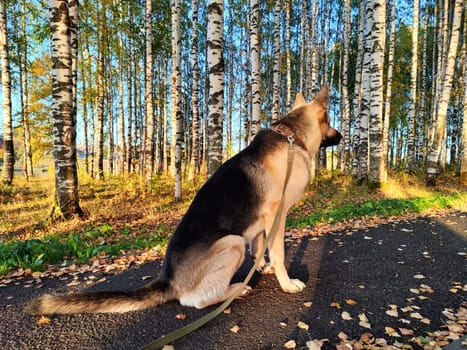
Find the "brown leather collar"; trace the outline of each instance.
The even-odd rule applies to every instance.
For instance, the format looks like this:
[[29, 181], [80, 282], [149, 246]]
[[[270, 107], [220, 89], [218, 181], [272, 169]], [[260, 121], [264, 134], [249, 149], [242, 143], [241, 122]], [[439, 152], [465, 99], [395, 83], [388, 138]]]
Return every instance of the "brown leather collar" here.
[[308, 153], [308, 150], [306, 146], [302, 140], [298, 137], [295, 134], [290, 127], [285, 124], [279, 122], [279, 123], [275, 124], [271, 126], [271, 130], [272, 130], [281, 135], [285, 137], [291, 142], [302, 148], [302, 149]]

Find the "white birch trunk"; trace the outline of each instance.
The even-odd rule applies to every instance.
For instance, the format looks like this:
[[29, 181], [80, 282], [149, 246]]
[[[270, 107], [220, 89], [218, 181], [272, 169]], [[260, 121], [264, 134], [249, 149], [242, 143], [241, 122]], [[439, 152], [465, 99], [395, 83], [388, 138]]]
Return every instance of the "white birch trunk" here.
[[350, 19], [350, 0], [344, 0], [344, 52], [343, 57], [342, 80], [342, 103], [341, 122], [343, 139], [341, 143], [341, 154], [340, 161], [341, 159], [340, 169], [346, 172], [349, 170], [350, 162], [350, 104], [348, 92], [348, 73], [349, 51]]
[[389, 45], [387, 78], [386, 95], [384, 107], [383, 132], [383, 155], [384, 159], [388, 160], [388, 151], [390, 115], [391, 107], [392, 90], [393, 72], [394, 61], [395, 41], [395, 37], [396, 29], [395, 31], [396, 13], [396, 0], [392, 0], [390, 22], [390, 30]]
[[359, 171], [359, 161], [360, 155], [359, 151], [360, 145], [360, 133], [361, 117], [360, 113], [362, 96], [362, 70], [364, 51], [365, 8], [365, 1], [360, 1], [359, 10], [358, 43], [356, 63], [356, 71], [353, 104], [353, 112], [355, 121], [354, 134], [352, 139], [353, 143], [352, 175], [358, 177]]
[[223, 19], [224, 5], [223, 0], [210, 0], [208, 6], [207, 57], [209, 80], [208, 122], [208, 128], [207, 173], [208, 177], [212, 175], [222, 163], [223, 118], [223, 101], [224, 79], [224, 68], [223, 49], [224, 45], [223, 38], [223, 29], [224, 23]]
[[285, 37], [285, 43], [286, 65], [286, 107], [288, 111], [292, 105], [291, 94], [291, 87], [292, 83], [291, 70], [291, 57], [290, 40], [291, 36], [290, 29], [290, 20], [291, 4], [291, 0], [285, 0], [285, 5], [286, 17], [285, 28], [286, 32]]
[[153, 41], [152, 28], [152, 0], [146, 0], [145, 24], [146, 44], [146, 54], [145, 77], [145, 112], [147, 123], [146, 139], [144, 140], [145, 144], [145, 163], [144, 167], [145, 179], [146, 182], [150, 181], [154, 172], [154, 120], [155, 116], [154, 112], [153, 83], [153, 54], [152, 45]]
[[172, 138], [171, 142], [172, 146], [172, 162], [171, 166], [173, 170], [173, 174], [175, 178], [175, 199], [180, 201], [182, 192], [182, 171], [181, 167], [182, 155], [182, 144], [183, 140], [182, 123], [181, 98], [181, 44], [180, 21], [181, 4], [180, 0], [171, 0], [172, 18], [172, 74], [171, 79], [172, 99], [171, 106], [172, 134]]
[[252, 109], [250, 124], [250, 142], [260, 129], [261, 107], [260, 84], [260, 53], [259, 30], [259, 15], [258, 0], [250, 0], [250, 36], [251, 38], [250, 43], [251, 79], [251, 87]]
[[369, 125], [370, 131], [370, 165], [369, 182], [372, 187], [380, 187], [383, 183], [387, 182], [387, 163], [383, 156], [383, 80], [384, 58], [385, 39], [386, 29], [386, 4], [385, 0], [374, 0], [370, 3], [373, 8], [372, 35], [372, 45], [370, 71], [371, 94], [370, 105], [370, 121]]
[[373, 8], [371, 2], [366, 2], [365, 13], [364, 40], [364, 48], [362, 72], [362, 95], [360, 109], [359, 150], [358, 148], [359, 156], [358, 180], [359, 184], [368, 181], [369, 157], [369, 137], [368, 133], [369, 125], [371, 95], [371, 76], [370, 71], [372, 43], [371, 39], [373, 18]]
[[281, 44], [280, 40], [281, 30], [280, 19], [281, 9], [280, 0], [275, 0], [274, 15], [274, 33], [273, 56], [273, 89], [272, 112], [272, 123], [278, 120], [280, 116], [280, 101], [281, 79]]
[[427, 171], [427, 185], [435, 186], [438, 172], [438, 162], [440, 158], [443, 136], [445, 131], [446, 119], [450, 95], [452, 86], [452, 82], [455, 64], [460, 31], [460, 27], [462, 14], [462, 0], [456, 0], [454, 6], [454, 13], [448, 52], [445, 65], [444, 76], [440, 92], [440, 96], [436, 113], [434, 127], [434, 137], [429, 148]]
[[411, 91], [409, 103], [408, 120], [408, 129], [407, 152], [407, 166], [409, 171], [413, 171], [416, 165], [415, 162], [415, 141], [416, 115], [417, 93], [418, 56], [418, 52], [419, 10], [419, 0], [414, 0], [413, 7], [412, 43], [412, 53], [411, 76]]
[[[465, 186], [467, 183], [467, 60], [466, 49], [467, 45], [464, 41], [463, 50], [463, 60], [464, 64], [463, 71], [463, 80], [462, 84], [463, 96], [463, 119], [461, 139], [460, 156], [460, 183]], [[467, 23], [467, 20], [464, 19], [464, 24]]]
[[199, 76], [198, 53], [198, 0], [192, 0], [192, 19], [191, 56], [191, 62], [193, 75], [192, 82], [192, 90], [191, 92], [192, 98], [192, 151], [191, 156], [189, 180], [194, 180], [198, 174], [200, 169], [200, 147], [199, 140], [200, 130], [199, 109], [198, 105], [199, 97], [199, 91], [198, 86]]
[[6, 0], [0, 0], [0, 54], [2, 74], [1, 76], [2, 86], [2, 105], [4, 148], [3, 165], [1, 178], [2, 182], [8, 185], [12, 183], [14, 174], [14, 152], [13, 137], [12, 118], [11, 87], [10, 68], [8, 46], [7, 22], [6, 11]]
[[84, 216], [79, 204], [78, 195], [78, 183], [76, 155], [76, 110], [74, 106], [74, 88], [73, 67], [75, 66], [72, 46], [73, 38], [72, 30], [77, 27], [77, 2], [70, 0], [49, 0], [50, 19], [52, 38], [52, 90], [53, 98], [52, 107], [54, 143], [53, 150], [53, 155], [55, 163], [55, 175], [56, 197], [59, 212], [53, 212], [54, 216], [59, 214], [65, 218], [70, 218], [76, 215]]

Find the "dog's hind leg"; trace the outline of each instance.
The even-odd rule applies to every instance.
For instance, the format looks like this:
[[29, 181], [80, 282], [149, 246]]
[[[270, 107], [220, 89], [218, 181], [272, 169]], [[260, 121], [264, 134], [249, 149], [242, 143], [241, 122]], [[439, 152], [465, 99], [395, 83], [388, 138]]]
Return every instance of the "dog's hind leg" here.
[[230, 284], [231, 279], [242, 263], [244, 259], [245, 249], [245, 241], [242, 236], [232, 235], [228, 235], [215, 242], [208, 252], [199, 259], [198, 266], [193, 266], [191, 272], [196, 281], [190, 289], [182, 291], [179, 296], [180, 304], [188, 306], [193, 306], [199, 309], [224, 301], [238, 291], [241, 283]]

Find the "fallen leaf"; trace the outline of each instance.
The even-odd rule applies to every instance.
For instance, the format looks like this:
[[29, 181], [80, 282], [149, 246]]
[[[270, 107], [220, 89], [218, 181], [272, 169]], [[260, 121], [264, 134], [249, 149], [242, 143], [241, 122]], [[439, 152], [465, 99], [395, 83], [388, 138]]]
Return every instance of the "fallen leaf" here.
[[414, 278], [419, 279], [424, 279], [427, 277], [421, 274], [417, 274], [413, 276]]
[[350, 314], [346, 311], [343, 311], [341, 315], [342, 319], [345, 320], [351, 320], [353, 319]]
[[327, 339], [322, 339], [320, 340], [311, 340], [306, 342], [307, 349], [310, 350], [320, 350], [325, 342], [330, 341]]
[[387, 311], [385, 313], [390, 316], [395, 317], [399, 317], [398, 312], [397, 310], [393, 309], [389, 310], [385, 310]]
[[335, 302], [331, 302], [330, 306], [333, 307], [337, 308], [338, 309], [342, 308], [341, 307], [339, 303]]
[[420, 313], [416, 312], [412, 313], [411, 312], [409, 316], [416, 319], [423, 319], [423, 317]]
[[452, 288], [448, 290], [450, 291], [448, 292], [452, 292], [451, 293], [455, 294], [459, 291], [458, 290], [457, 288]]
[[350, 299], [346, 299], [345, 302], [349, 305], [354, 305], [358, 303], [354, 300]]
[[302, 329], [307, 330], [309, 329], [309, 325], [301, 321], [299, 321], [297, 325], [298, 327], [298, 328]]
[[238, 332], [240, 329], [241, 328], [237, 325], [233, 326], [230, 330], [231, 331], [234, 333], [238, 333]]
[[174, 347], [171, 345], [164, 345], [162, 349], [163, 350], [174, 350]]
[[430, 319], [429, 319], [425, 317], [423, 318], [419, 321], [425, 324], [429, 324], [431, 323]]
[[401, 307], [401, 311], [405, 312], [406, 313], [414, 310], [411, 306], [407, 306], [402, 308]]
[[400, 335], [394, 328], [390, 327], [385, 327], [385, 333], [390, 336], [393, 337], [400, 337]]
[[420, 293], [419, 289], [414, 288], [410, 288], [409, 290], [411, 293], [418, 294]]
[[309, 302], [305, 302], [302, 304], [306, 307], [311, 307], [312, 306], [312, 302], [310, 300]]
[[338, 335], [337, 335], [339, 339], [344, 340], [348, 339], [348, 335], [345, 333], [341, 331], [341, 333], [340, 331]]
[[228, 308], [224, 310], [223, 313], [226, 314], [231, 314], [231, 308]]
[[141, 278], [142, 280], [146, 280], [152, 278], [152, 276], [148, 275], [146, 275]]
[[371, 324], [368, 322], [364, 321], [360, 321], [359, 324], [360, 327], [364, 328], [371, 329]]
[[41, 316], [41, 317], [37, 322], [38, 325], [48, 324], [52, 321], [50, 319], [44, 316]]
[[462, 334], [464, 330], [464, 327], [461, 325], [457, 323], [450, 323], [446, 325], [450, 332], [452, 332]]
[[414, 335], [414, 331], [412, 329], [400, 328], [399, 329], [399, 330], [401, 334], [406, 336], [409, 335]]
[[360, 321], [365, 322], [369, 322], [368, 318], [367, 317], [364, 313], [360, 313], [358, 316]]
[[287, 349], [294, 349], [296, 348], [296, 344], [295, 340], [290, 340], [288, 341], [284, 344], [284, 347]]
[[185, 320], [186, 318], [186, 314], [179, 313], [181, 314], [177, 314], [176, 317], [177, 319], [181, 320]]
[[371, 344], [372, 343], [374, 339], [374, 335], [372, 333], [366, 332], [362, 334], [360, 338], [360, 342], [367, 344]]

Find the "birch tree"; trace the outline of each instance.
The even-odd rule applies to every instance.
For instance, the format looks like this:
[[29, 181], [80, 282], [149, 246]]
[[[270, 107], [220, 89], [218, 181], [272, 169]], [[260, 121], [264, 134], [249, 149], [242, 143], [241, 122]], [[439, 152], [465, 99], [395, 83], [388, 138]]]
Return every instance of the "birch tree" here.
[[384, 56], [386, 25], [386, 4], [385, 0], [372, 0], [369, 5], [373, 7], [372, 14], [372, 33], [371, 42], [372, 48], [371, 53], [370, 74], [371, 88], [369, 133], [370, 131], [370, 168], [369, 179], [372, 186], [378, 187], [387, 181], [387, 168], [386, 160], [383, 156], [383, 81]]
[[199, 101], [199, 87], [198, 89], [199, 77], [198, 52], [198, 0], [192, 0], [192, 22], [191, 53], [191, 62], [193, 75], [192, 82], [191, 100], [192, 106], [192, 148], [190, 164], [190, 174], [189, 179], [193, 179], [198, 175], [200, 168], [200, 146], [199, 141], [200, 123], [198, 103]]
[[353, 102], [353, 113], [355, 122], [353, 138], [352, 137], [353, 144], [352, 175], [358, 177], [359, 171], [359, 159], [360, 155], [359, 151], [360, 145], [360, 130], [361, 118], [360, 114], [362, 95], [362, 70], [364, 51], [364, 40], [365, 18], [365, 2], [360, 0], [359, 9], [358, 42], [356, 62], [355, 79]]
[[391, 104], [392, 92], [393, 74], [394, 62], [395, 42], [396, 14], [396, 0], [391, 0], [390, 29], [389, 44], [389, 48], [387, 64], [388, 65], [387, 72], [386, 94], [384, 106], [383, 133], [383, 156], [386, 161], [388, 159], [389, 139], [390, 117]]
[[70, 218], [76, 215], [83, 216], [83, 212], [79, 206], [78, 187], [76, 141], [76, 111], [73, 91], [75, 91], [73, 77], [73, 70], [74, 62], [77, 58], [73, 53], [77, 51], [72, 47], [77, 45], [77, 26], [78, 2], [73, 0], [49, 0], [52, 52], [52, 109], [54, 142], [53, 153], [55, 168], [56, 204], [61, 215], [65, 218]]
[[371, 41], [373, 18], [373, 8], [371, 2], [366, 2], [365, 11], [364, 42], [363, 64], [362, 67], [362, 95], [360, 104], [359, 115], [360, 122], [358, 154], [359, 154], [358, 175], [358, 182], [361, 183], [368, 181], [369, 153], [369, 136], [368, 132], [370, 111], [371, 93], [370, 77], [371, 73], [370, 67], [371, 61], [372, 41]]
[[8, 46], [8, 40], [7, 21], [6, 10], [7, 0], [0, 0], [0, 54], [2, 74], [1, 76], [2, 86], [2, 105], [4, 153], [3, 160], [2, 176], [1, 177], [3, 183], [8, 184], [12, 184], [14, 173], [14, 148], [13, 139], [12, 116], [11, 87], [10, 68], [10, 64]]
[[250, 0], [249, 17], [250, 15], [250, 44], [251, 80], [251, 88], [252, 108], [250, 124], [250, 141], [256, 134], [260, 128], [261, 105], [260, 84], [260, 52], [259, 29], [259, 15], [258, 0]]
[[407, 151], [407, 166], [409, 171], [412, 171], [415, 167], [415, 139], [416, 117], [417, 89], [418, 61], [418, 50], [419, 12], [419, 0], [414, 0], [413, 7], [412, 43], [412, 48], [411, 81], [408, 120], [408, 128]]
[[145, 113], [147, 120], [145, 146], [145, 180], [147, 181], [151, 180], [154, 170], [154, 117], [155, 119], [154, 110], [153, 85], [154, 74], [153, 73], [153, 52], [152, 47], [153, 43], [152, 26], [152, 0], [146, 0], [145, 26], [146, 40], [146, 55], [145, 78]]
[[344, 0], [344, 53], [343, 57], [342, 80], [342, 108], [341, 117], [342, 133], [344, 136], [340, 146], [340, 166], [341, 170], [349, 171], [350, 153], [350, 104], [348, 90], [348, 73], [349, 51], [350, 21], [350, 0]]
[[[467, 45], [464, 41], [463, 50], [463, 59], [464, 63], [463, 72], [463, 80], [462, 84], [463, 90], [463, 119], [461, 140], [460, 155], [460, 183], [463, 185], [467, 185], [467, 60], [466, 49]], [[464, 19], [464, 23], [467, 23], [467, 19]]]
[[280, 115], [280, 101], [281, 79], [281, 44], [280, 40], [281, 30], [280, 25], [281, 13], [281, 9], [280, 0], [275, 0], [274, 13], [274, 26], [273, 59], [273, 88], [272, 111], [272, 120], [273, 122], [278, 120]]
[[26, 5], [25, 0], [22, 0], [21, 5], [21, 21], [19, 38], [17, 48], [18, 46], [18, 52], [20, 83], [20, 93], [21, 115], [21, 121], [23, 136], [23, 145], [24, 149], [23, 154], [23, 172], [28, 182], [33, 175], [32, 153], [31, 146], [30, 126], [29, 119], [29, 104], [28, 75], [28, 42], [26, 30]]
[[181, 174], [182, 148], [183, 137], [182, 124], [181, 97], [181, 45], [180, 22], [181, 3], [180, 0], [171, 0], [172, 18], [172, 74], [171, 78], [172, 100], [171, 106], [172, 134], [172, 145], [174, 145], [172, 154], [173, 168], [175, 179], [175, 199], [180, 201], [182, 192], [182, 172]]
[[208, 4], [207, 56], [209, 83], [208, 116], [208, 139], [207, 162], [207, 173], [208, 177], [212, 175], [222, 163], [222, 157], [223, 105], [224, 76], [223, 39], [223, 19], [224, 5], [223, 0], [210, 0]]
[[438, 168], [438, 162], [440, 158], [443, 138], [445, 130], [448, 107], [451, 90], [456, 58], [460, 32], [460, 28], [463, 5], [463, 0], [456, 0], [454, 4], [454, 13], [452, 23], [451, 34], [449, 39], [449, 43], [441, 87], [439, 90], [439, 96], [433, 128], [434, 132], [434, 136], [429, 147], [427, 170], [427, 185], [435, 186], [439, 169]]

